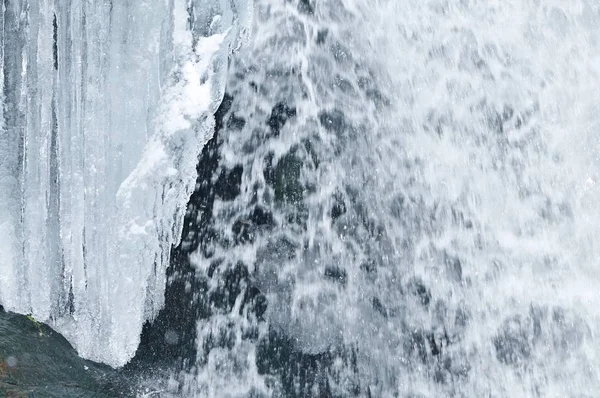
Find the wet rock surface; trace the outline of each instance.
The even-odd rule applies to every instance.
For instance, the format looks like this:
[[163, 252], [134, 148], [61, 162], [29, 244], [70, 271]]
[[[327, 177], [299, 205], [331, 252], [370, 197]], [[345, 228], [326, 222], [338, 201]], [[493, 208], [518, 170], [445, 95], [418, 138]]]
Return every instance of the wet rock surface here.
[[33, 318], [6, 312], [0, 307], [0, 397], [16, 397], [65, 398], [87, 397], [110, 398], [135, 396], [136, 392], [134, 379], [107, 366], [84, 360], [78, 356], [73, 347], [60, 335], [44, 324], [37, 323]]

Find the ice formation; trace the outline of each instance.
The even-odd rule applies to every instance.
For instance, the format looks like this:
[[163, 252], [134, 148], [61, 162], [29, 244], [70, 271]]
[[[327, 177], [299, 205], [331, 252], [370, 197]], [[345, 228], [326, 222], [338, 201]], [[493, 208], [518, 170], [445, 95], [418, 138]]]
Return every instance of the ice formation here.
[[32, 314], [36, 319], [48, 322], [68, 338], [82, 356], [120, 367], [135, 353], [143, 321], [153, 318], [162, 305], [170, 247], [178, 242], [185, 206], [194, 186], [197, 155], [212, 133], [214, 124], [213, 114], [222, 99], [229, 55], [248, 37], [253, 3], [240, 0], [174, 0], [156, 1], [20, 0], [4, 3], [2, 10], [2, 125], [0, 143], [0, 303], [8, 310]]

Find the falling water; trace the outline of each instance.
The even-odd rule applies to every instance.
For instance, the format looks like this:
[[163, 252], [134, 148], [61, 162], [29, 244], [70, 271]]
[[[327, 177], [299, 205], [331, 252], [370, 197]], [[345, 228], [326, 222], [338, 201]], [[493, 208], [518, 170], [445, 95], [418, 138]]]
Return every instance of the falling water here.
[[232, 59], [227, 86], [229, 97], [222, 106], [220, 130], [200, 160], [198, 186], [191, 200], [181, 249], [189, 254], [203, 311], [197, 324], [195, 367], [181, 391], [197, 396], [362, 397], [592, 397], [600, 387], [599, 327], [598, 244], [600, 205], [598, 198], [600, 71], [600, 7], [590, 2], [488, 1], [339, 1], [317, 2], [256, 1], [253, 43]]

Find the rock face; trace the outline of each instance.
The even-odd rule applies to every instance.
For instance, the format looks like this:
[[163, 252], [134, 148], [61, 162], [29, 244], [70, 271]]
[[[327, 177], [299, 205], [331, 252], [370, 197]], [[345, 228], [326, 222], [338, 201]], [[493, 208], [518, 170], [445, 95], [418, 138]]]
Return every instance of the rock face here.
[[0, 308], [0, 397], [23, 397], [36, 396], [52, 398], [89, 397], [109, 398], [130, 396], [135, 395], [135, 389], [131, 382], [107, 366], [84, 360], [79, 357], [71, 345], [61, 336], [44, 324], [37, 323], [33, 318], [6, 312]]

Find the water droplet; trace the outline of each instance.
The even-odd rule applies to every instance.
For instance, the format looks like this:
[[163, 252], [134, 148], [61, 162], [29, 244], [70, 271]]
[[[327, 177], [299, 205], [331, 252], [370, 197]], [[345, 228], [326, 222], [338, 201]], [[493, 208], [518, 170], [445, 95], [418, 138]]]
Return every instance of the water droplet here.
[[166, 344], [170, 345], [174, 345], [178, 343], [179, 339], [178, 333], [171, 329], [170, 329], [165, 332], [165, 334], [164, 339]]

